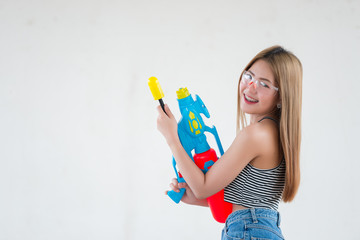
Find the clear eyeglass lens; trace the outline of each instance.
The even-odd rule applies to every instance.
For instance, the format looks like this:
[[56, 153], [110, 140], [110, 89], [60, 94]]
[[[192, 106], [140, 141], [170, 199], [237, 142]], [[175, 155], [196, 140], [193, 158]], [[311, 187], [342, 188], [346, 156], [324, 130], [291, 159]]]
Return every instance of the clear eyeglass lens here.
[[275, 91], [269, 85], [262, 81], [259, 81], [253, 78], [253, 77], [250, 73], [246, 72], [243, 73], [242, 79], [243, 83], [247, 85], [248, 84], [251, 82], [257, 83], [256, 84], [257, 90], [260, 91], [269, 93]]

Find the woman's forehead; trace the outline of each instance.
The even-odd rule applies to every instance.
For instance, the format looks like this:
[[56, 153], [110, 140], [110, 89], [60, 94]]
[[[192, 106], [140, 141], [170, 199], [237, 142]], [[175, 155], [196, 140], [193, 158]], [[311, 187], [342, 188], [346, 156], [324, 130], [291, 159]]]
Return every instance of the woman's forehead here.
[[270, 66], [267, 62], [261, 59], [259, 60], [258, 60], [247, 70], [253, 74], [255, 78], [260, 79], [268, 80], [272, 83], [274, 83], [275, 79], [274, 80], [274, 75]]

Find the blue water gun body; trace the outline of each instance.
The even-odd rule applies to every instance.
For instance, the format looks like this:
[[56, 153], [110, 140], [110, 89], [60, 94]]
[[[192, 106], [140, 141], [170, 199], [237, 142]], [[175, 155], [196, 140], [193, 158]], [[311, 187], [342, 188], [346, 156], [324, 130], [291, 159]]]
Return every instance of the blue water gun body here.
[[[206, 140], [205, 132], [209, 132], [214, 135], [220, 154], [223, 155], [223, 149], [215, 127], [209, 127], [205, 125], [200, 114], [204, 114], [209, 119], [210, 115], [201, 98], [197, 94], [195, 102], [194, 100], [186, 88], [180, 88], [177, 92], [179, 108], [182, 116], [178, 124], [178, 135], [182, 145], [188, 155], [203, 172], [205, 174], [218, 159], [216, 152], [209, 145]], [[209, 207], [215, 220], [221, 223], [225, 223], [228, 215], [232, 213], [232, 204], [224, 201], [224, 190], [220, 190], [220, 191], [211, 196], [208, 197], [207, 200]], [[164, 94], [156, 77], [150, 77], [148, 83], [150, 89], [155, 100], [158, 100], [162, 108], [165, 113], [164, 103], [162, 99]], [[167, 192], [171, 199], [177, 203], [179, 203], [185, 192], [185, 188], [181, 188], [179, 192], [171, 191]], [[178, 172], [176, 168], [176, 162], [173, 156], [173, 165], [177, 178], [178, 182], [185, 182], [184, 178]], [[195, 153], [193, 157], [192, 155], [193, 149]]]
[[[224, 152], [215, 126], [210, 127], [206, 126], [200, 114], [202, 114], [209, 119], [210, 115], [205, 105], [199, 96], [197, 94], [195, 102], [187, 89], [188, 88], [180, 88], [177, 93], [179, 108], [182, 116], [178, 124], [178, 135], [182, 145], [190, 158], [194, 161], [192, 154], [193, 149], [195, 153], [194, 157], [206, 153], [211, 149], [206, 139], [205, 132], [210, 132], [215, 138], [220, 153], [222, 156]], [[174, 202], [179, 203], [185, 192], [185, 188], [181, 188], [180, 192], [168, 191], [168, 195]], [[216, 160], [207, 160], [203, 165], [202, 170], [205, 173], [213, 165]], [[173, 166], [179, 183], [185, 182], [184, 178], [178, 174], [176, 167], [176, 162], [173, 156]]]

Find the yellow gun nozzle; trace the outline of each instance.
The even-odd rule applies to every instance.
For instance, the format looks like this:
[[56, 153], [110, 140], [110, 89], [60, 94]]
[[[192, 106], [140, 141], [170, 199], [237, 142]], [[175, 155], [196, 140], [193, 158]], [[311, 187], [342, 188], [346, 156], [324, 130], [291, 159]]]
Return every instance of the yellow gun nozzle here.
[[187, 88], [185, 87], [186, 88], [181, 88], [176, 92], [177, 94], [178, 99], [182, 99], [188, 97], [190, 94]]
[[151, 92], [154, 98], [154, 100], [158, 100], [164, 97], [164, 94], [159, 83], [158, 79], [155, 77], [150, 77], [148, 81], [148, 84]]

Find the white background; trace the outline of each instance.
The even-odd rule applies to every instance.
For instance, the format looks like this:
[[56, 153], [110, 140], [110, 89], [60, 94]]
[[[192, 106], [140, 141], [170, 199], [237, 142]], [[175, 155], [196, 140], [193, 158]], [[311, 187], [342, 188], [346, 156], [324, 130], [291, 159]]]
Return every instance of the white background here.
[[297, 55], [304, 65], [301, 163], [302, 177], [300, 189], [294, 202], [280, 205], [283, 234], [288, 239], [360, 239], [359, 219], [359, 135], [360, 5], [360, 1], [267, 1], [168, 1], [96, 1], [92, 0], [24, 1], [0, 0], [0, 240], [83, 239], [220, 239], [222, 226], [212, 219], [209, 209], [184, 205], [175, 205], [164, 193], [174, 175], [171, 164], [171, 153], [156, 127], [157, 102], [153, 100], [146, 81], [152, 75], [158, 78], [165, 93], [165, 100], [179, 120], [180, 115], [176, 100], [176, 89], [185, 87], [202, 97], [212, 116], [206, 123], [216, 125], [224, 147], [228, 148], [235, 136], [236, 98], [239, 74], [251, 58], [261, 50], [275, 44], [280, 44]]

